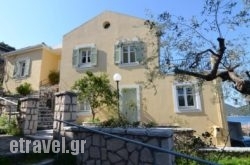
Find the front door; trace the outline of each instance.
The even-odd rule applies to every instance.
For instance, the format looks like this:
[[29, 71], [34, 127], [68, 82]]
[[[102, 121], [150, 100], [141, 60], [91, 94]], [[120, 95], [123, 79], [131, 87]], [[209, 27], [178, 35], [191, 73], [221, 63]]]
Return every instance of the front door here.
[[139, 87], [140, 86], [130, 86], [126, 87], [123, 87], [121, 90], [121, 113], [129, 120], [127, 121], [134, 122], [139, 120], [139, 118], [140, 102]]

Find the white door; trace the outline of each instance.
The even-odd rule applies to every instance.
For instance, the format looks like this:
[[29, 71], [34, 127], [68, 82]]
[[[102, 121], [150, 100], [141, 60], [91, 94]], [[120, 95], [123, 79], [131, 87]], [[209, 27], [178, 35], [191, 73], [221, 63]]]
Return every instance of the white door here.
[[139, 120], [140, 100], [139, 90], [139, 86], [132, 86], [128, 87], [123, 87], [121, 90], [121, 112], [130, 122], [134, 122]]

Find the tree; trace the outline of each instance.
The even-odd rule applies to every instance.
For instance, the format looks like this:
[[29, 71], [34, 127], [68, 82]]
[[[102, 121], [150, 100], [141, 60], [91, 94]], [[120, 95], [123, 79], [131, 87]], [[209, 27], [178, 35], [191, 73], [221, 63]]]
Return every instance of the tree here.
[[[162, 72], [174, 71], [175, 75], [181, 75], [182, 78], [186, 78], [195, 77], [201, 81], [211, 81], [219, 78], [223, 81], [232, 82], [236, 90], [245, 95], [250, 95], [250, 82], [249, 63], [250, 56], [247, 47], [249, 48], [249, 34], [250, 16], [249, 12], [250, 4], [247, 0], [243, 1], [231, 0], [206, 0], [199, 16], [194, 16], [190, 19], [187, 19], [181, 16], [178, 17], [167, 12], [161, 13], [156, 20], [148, 20], [144, 22], [156, 36], [160, 38], [160, 45], [161, 49], [159, 50], [161, 54], [160, 59], [161, 67], [158, 69]], [[248, 34], [244, 34], [244, 32], [248, 32]]]
[[91, 109], [92, 117], [93, 122], [94, 120], [97, 112], [104, 106], [106, 106], [114, 108], [117, 104], [117, 96], [116, 92], [111, 86], [108, 78], [106, 74], [102, 74], [99, 76], [94, 75], [91, 71], [87, 71], [84, 77], [80, 79], [75, 82], [72, 88], [78, 92], [78, 99], [81, 101], [87, 101], [89, 104]]

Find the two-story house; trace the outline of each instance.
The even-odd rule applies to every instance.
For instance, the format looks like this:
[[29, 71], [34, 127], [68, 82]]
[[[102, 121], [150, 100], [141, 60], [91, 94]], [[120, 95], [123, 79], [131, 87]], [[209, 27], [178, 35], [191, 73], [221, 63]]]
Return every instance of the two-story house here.
[[15, 48], [8, 45], [3, 42], [0, 42], [0, 83], [2, 83], [4, 78], [4, 73], [5, 63], [4, 59], [1, 54], [12, 51], [16, 50], [15, 49]]
[[38, 91], [41, 85], [48, 83], [48, 76], [51, 71], [58, 71], [60, 66], [60, 59], [61, 49], [53, 49], [43, 43], [23, 48], [13, 51], [5, 53], [3, 55], [6, 64], [5, 67], [5, 74], [3, 83], [3, 87], [6, 92], [16, 93], [16, 87], [24, 83], [29, 83], [34, 91]]
[[[63, 36], [63, 41], [60, 71], [60, 82], [59, 87], [60, 91], [70, 90], [75, 81], [81, 78], [84, 72], [89, 71], [93, 72], [97, 74], [104, 72], [109, 75], [110, 80], [116, 88], [113, 78], [114, 73], [119, 73], [122, 77], [119, 86], [121, 96], [120, 103], [120, 111], [131, 121], [140, 121], [144, 122], [153, 121], [161, 125], [176, 125], [193, 128], [199, 134], [207, 131], [213, 133], [213, 139], [216, 145], [224, 145], [228, 135], [228, 131], [223, 107], [224, 103], [219, 94], [212, 86], [220, 82], [215, 81], [206, 83], [200, 88], [195, 80], [188, 82], [179, 82], [174, 79], [174, 75], [165, 75], [164, 78], [155, 80], [155, 84], [157, 89], [157, 94], [153, 88], [146, 88], [139, 82], [146, 82], [147, 78], [146, 74], [148, 70], [145, 65], [144, 60], [157, 54], [158, 38], [149, 32], [148, 28], [144, 24], [145, 20], [138, 18], [113, 12], [106, 11], [83, 24]], [[85, 105], [79, 109], [79, 115], [84, 116], [90, 116], [90, 111], [89, 106]], [[158, 59], [154, 59], [151, 63], [153, 65], [158, 65]]]

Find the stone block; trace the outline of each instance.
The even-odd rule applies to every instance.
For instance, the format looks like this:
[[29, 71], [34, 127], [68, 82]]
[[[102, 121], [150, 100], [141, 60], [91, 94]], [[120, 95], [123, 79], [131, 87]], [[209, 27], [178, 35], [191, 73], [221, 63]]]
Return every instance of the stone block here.
[[33, 129], [37, 130], [37, 127], [38, 123], [39, 122], [35, 121], [33, 123]]
[[28, 114], [27, 114], [25, 118], [25, 120], [31, 120], [32, 115]]
[[27, 129], [33, 129], [34, 123], [34, 121], [29, 121], [29, 128]]
[[32, 132], [28, 129], [24, 129], [23, 132], [24, 135], [30, 135], [31, 133]]
[[130, 162], [133, 164], [140, 164], [138, 163], [139, 157], [139, 152], [138, 151], [134, 151], [134, 153], [133, 151], [129, 157]]
[[155, 155], [155, 164], [159, 165], [166, 164], [173, 164], [173, 160], [175, 160], [172, 158], [174, 157], [169, 154], [165, 153], [156, 152]]
[[89, 151], [90, 155], [90, 158], [99, 159], [101, 158], [100, 151], [99, 147], [90, 147]]
[[29, 121], [25, 120], [24, 123], [24, 128], [22, 129], [29, 129]]
[[124, 148], [120, 150], [117, 152], [118, 155], [125, 160], [129, 159], [128, 158], [128, 153], [127, 149]]
[[95, 146], [100, 146], [101, 142], [100, 135], [94, 134], [92, 138], [92, 145]]
[[124, 141], [117, 139], [109, 139], [107, 142], [107, 149], [110, 150], [114, 151], [114, 152], [122, 148], [123, 146], [124, 148], [125, 142]]
[[38, 115], [34, 114], [36, 115], [33, 114], [32, 116], [32, 120], [37, 121], [38, 119]]
[[127, 142], [126, 147], [128, 151], [128, 152], [132, 152], [136, 149], [137, 145], [132, 143], [128, 143]]
[[107, 160], [107, 149], [105, 148], [101, 148], [101, 160]]
[[156, 146], [159, 146], [159, 143], [157, 139], [155, 138], [148, 140], [147, 143], [148, 144]]
[[108, 152], [108, 159], [109, 159], [111, 164], [115, 164], [123, 159], [120, 158], [122, 157], [119, 157], [116, 153], [110, 152]]
[[149, 149], [147, 148], [143, 148], [141, 152], [140, 159], [140, 161], [149, 163], [153, 163], [153, 156]]

